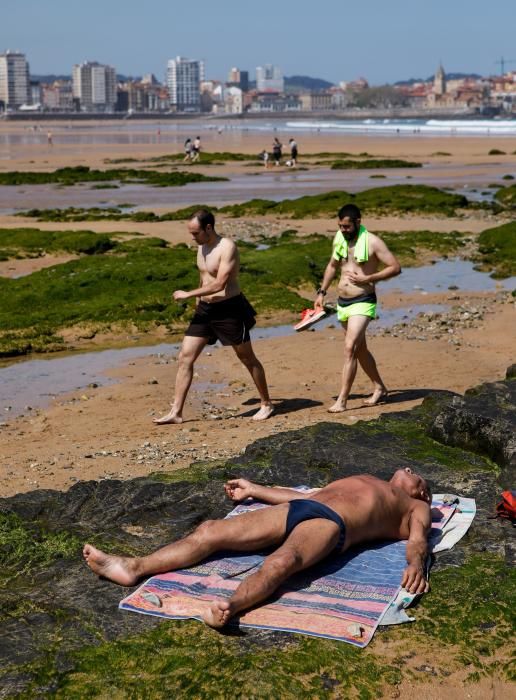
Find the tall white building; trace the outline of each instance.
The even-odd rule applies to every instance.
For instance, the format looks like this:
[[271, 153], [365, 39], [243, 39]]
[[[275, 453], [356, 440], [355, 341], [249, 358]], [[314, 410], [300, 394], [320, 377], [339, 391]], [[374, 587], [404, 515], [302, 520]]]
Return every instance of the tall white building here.
[[22, 105], [30, 103], [30, 97], [31, 91], [30, 84], [29, 65], [24, 54], [17, 52], [8, 50], [4, 53], [0, 54], [0, 100], [3, 104], [3, 109], [16, 109]]
[[277, 66], [266, 64], [267, 65], [256, 67], [256, 87], [258, 92], [278, 92], [280, 93], [284, 91], [284, 81], [281, 69]]
[[179, 111], [199, 111], [201, 106], [200, 89], [200, 84], [204, 79], [204, 61], [194, 60], [178, 56], [174, 59], [169, 60], [167, 66], [167, 85], [169, 93], [171, 107]]
[[116, 72], [115, 68], [95, 62], [85, 62], [81, 64], [74, 65], [72, 74], [73, 84], [73, 95], [74, 99], [79, 100], [81, 111], [92, 112], [109, 112], [113, 111], [116, 103]]

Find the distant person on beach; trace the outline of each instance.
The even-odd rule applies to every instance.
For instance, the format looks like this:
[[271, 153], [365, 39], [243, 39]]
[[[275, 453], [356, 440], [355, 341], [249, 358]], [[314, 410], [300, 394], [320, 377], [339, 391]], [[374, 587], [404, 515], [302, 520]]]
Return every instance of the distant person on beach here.
[[272, 153], [275, 164], [277, 166], [281, 164], [282, 152], [282, 148], [283, 146], [276, 136], [273, 142], [272, 149], [273, 153]]
[[260, 155], [260, 157], [262, 160], [265, 168], [269, 167], [268, 166], [269, 159], [269, 155], [266, 149], [264, 149]]
[[[401, 270], [400, 264], [381, 239], [368, 231], [361, 223], [361, 212], [355, 205], [349, 204], [341, 208], [338, 213], [339, 228], [333, 241], [333, 250], [313, 307], [319, 312], [323, 307], [324, 299], [333, 279], [339, 272], [337, 315], [344, 331], [344, 362], [340, 392], [335, 403], [327, 410], [332, 413], [338, 413], [346, 410], [346, 405], [356, 374], [358, 362], [373, 384], [373, 392], [370, 398], [363, 403], [368, 406], [373, 406], [387, 399], [388, 391], [379, 374], [374, 357], [368, 349], [366, 341], [366, 331], [370, 321], [376, 317], [376, 303], [375, 284], [400, 274]], [[383, 269], [377, 271], [381, 264]]]
[[187, 138], [185, 141], [184, 146], [184, 151], [185, 155], [183, 161], [184, 162], [186, 162], [191, 161], [192, 153], [192, 143], [191, 138]]
[[200, 136], [197, 136], [194, 140], [192, 148], [191, 159], [192, 162], [197, 162], [195, 161], [199, 160], [201, 148], [201, 141]]
[[53, 145], [53, 136], [51, 131], [48, 131], [47, 134], [47, 144], [51, 146]]
[[180, 353], [175, 385], [175, 396], [169, 412], [153, 422], [159, 425], [182, 422], [183, 408], [193, 377], [194, 363], [207, 344], [215, 344], [218, 339], [225, 346], [231, 346], [242, 363], [249, 371], [260, 396], [261, 406], [252, 418], [258, 421], [267, 419], [273, 412], [264, 370], [262, 365], [255, 355], [252, 347], [249, 330], [255, 325], [256, 312], [241, 291], [238, 280], [239, 270], [239, 259], [238, 250], [234, 242], [217, 234], [213, 213], [200, 208], [192, 217], [188, 223], [189, 232], [198, 246], [197, 263], [200, 274], [201, 286], [190, 291], [176, 290], [172, 296], [178, 302], [195, 298], [197, 302], [195, 313], [185, 333]]
[[298, 148], [297, 143], [292, 137], [289, 141], [290, 153], [290, 167], [296, 167], [298, 155]]
[[425, 569], [428, 548], [427, 539], [431, 524], [431, 492], [425, 480], [408, 468], [397, 470], [388, 482], [370, 475], [356, 475], [334, 481], [323, 488], [303, 493], [290, 488], [261, 486], [243, 479], [232, 479], [224, 487], [228, 497], [237, 502], [251, 497], [272, 505], [268, 508], [255, 510], [222, 520], [209, 520], [201, 524], [189, 535], [146, 556], [124, 557], [107, 554], [86, 543], [82, 552], [86, 563], [94, 573], [124, 586], [133, 586], [143, 577], [191, 566], [221, 550], [233, 550], [244, 552], [273, 548], [257, 571], [244, 579], [229, 598], [220, 597], [203, 603], [202, 618], [206, 624], [216, 628], [222, 627], [235, 615], [267, 599], [292, 575], [316, 564], [335, 552], [342, 553], [354, 545], [381, 540], [406, 540], [406, 565], [400, 583], [411, 594], [421, 594], [429, 590]]

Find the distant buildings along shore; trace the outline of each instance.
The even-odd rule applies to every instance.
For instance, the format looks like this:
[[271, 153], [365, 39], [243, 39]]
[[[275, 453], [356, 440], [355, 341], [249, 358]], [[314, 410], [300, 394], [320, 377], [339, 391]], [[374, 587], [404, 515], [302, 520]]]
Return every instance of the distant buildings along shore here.
[[[377, 109], [412, 110], [430, 114], [471, 112], [516, 116], [516, 71], [508, 71], [498, 76], [449, 78], [440, 64], [433, 79], [392, 85], [370, 86], [365, 77], [335, 85], [308, 78], [285, 78], [279, 66], [265, 64], [256, 68], [256, 81], [250, 82], [248, 71], [234, 67], [229, 70], [227, 80], [206, 79], [204, 61], [178, 56], [168, 61], [163, 84], [152, 73], [136, 79], [117, 77], [116, 68], [93, 61], [87, 61], [73, 66], [71, 77], [62, 76], [54, 80], [31, 78], [26, 56], [19, 51], [8, 50], [0, 54], [0, 114], [31, 112], [36, 113], [135, 114], [203, 114], [235, 115], [247, 113], [251, 115], [267, 114], [326, 113], [336, 116], [341, 112]], [[320, 82], [325, 87], [313, 87]]]

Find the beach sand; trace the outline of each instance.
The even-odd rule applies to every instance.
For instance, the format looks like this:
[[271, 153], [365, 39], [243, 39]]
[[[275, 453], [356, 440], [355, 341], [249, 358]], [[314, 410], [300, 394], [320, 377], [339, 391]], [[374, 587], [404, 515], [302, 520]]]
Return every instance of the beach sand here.
[[[144, 358], [112, 371], [119, 383], [106, 387], [81, 390], [74, 395], [56, 397], [46, 409], [25, 412], [25, 416], [10, 420], [7, 412], [0, 430], [0, 496], [37, 488], [67, 488], [78, 479], [127, 478], [154, 470], [184, 467], [197, 458], [210, 459], [237, 453], [253, 440], [284, 429], [300, 428], [323, 419], [349, 423], [417, 405], [432, 388], [461, 392], [473, 385], [502, 377], [513, 356], [515, 341], [514, 304], [493, 302], [492, 310], [474, 329], [456, 329], [461, 345], [451, 347], [445, 339], [422, 342], [385, 336], [372, 337], [371, 344], [381, 372], [394, 395], [388, 404], [373, 408], [362, 408], [362, 397], [370, 390], [365, 377], [359, 372], [347, 413], [335, 417], [325, 412], [340, 382], [342, 343], [340, 327], [303, 333], [290, 337], [255, 341], [256, 351], [265, 366], [277, 413], [268, 421], [258, 424], [244, 415], [255, 410], [256, 392], [245, 370], [236, 360], [231, 349], [215, 348], [201, 355], [182, 426], [153, 426], [152, 417], [165, 413], [173, 395], [176, 360]], [[159, 144], [90, 144], [78, 147], [60, 143], [60, 135], [92, 130], [92, 122], [81, 125], [56, 123], [33, 135], [25, 124], [0, 123], [0, 134], [25, 135], [44, 142], [39, 145], [9, 145], [9, 159], [0, 160], [0, 169], [52, 169], [59, 166], [84, 163], [97, 168], [106, 159], [125, 157], [145, 158], [173, 151], [170, 139], [179, 150], [184, 133], [169, 135], [163, 126]], [[431, 156], [453, 162], [458, 172], [472, 163], [491, 163], [487, 154], [494, 146], [511, 153], [510, 140], [498, 137], [481, 138], [404, 136], [397, 138], [319, 134], [311, 133], [297, 137], [302, 152], [347, 151], [427, 160], [433, 152], [448, 153], [452, 156]], [[0, 214], [0, 227], [27, 226], [48, 230], [87, 229], [102, 232], [132, 232], [163, 237], [171, 243], [191, 242], [184, 222], [139, 223], [111, 222], [44, 223]], [[456, 230], [477, 233], [497, 222], [481, 211], [452, 219], [440, 216], [370, 217], [364, 211], [364, 220], [371, 230]], [[258, 152], [263, 148], [264, 135], [234, 130], [220, 134], [213, 130], [203, 133], [203, 146], [208, 150]], [[254, 222], [272, 235], [294, 226], [301, 235], [317, 232], [331, 236], [335, 230], [335, 219], [293, 221], [266, 216]], [[45, 256], [31, 260], [11, 260], [0, 263], [0, 274], [15, 277], [70, 258]], [[100, 334], [92, 341], [78, 342], [80, 348], [106, 346], [116, 342], [153, 341], [151, 337], [131, 332], [132, 340]], [[219, 232], [237, 238], [250, 221], [219, 218]], [[381, 284], [378, 293], [386, 308], [422, 302], [418, 294], [382, 297]], [[290, 313], [258, 318], [259, 326], [296, 321]], [[148, 460], [146, 442], [164, 447], [170, 454]], [[96, 137], [113, 134], [103, 122], [95, 126]], [[449, 291], [432, 296], [433, 303], [448, 303]], [[229, 163], [219, 168], [229, 175], [242, 164]], [[506, 166], [516, 162], [516, 156], [496, 157]], [[456, 291], [453, 304], [460, 304], [469, 294]], [[52, 129], [54, 146], [46, 145], [46, 129]], [[215, 412], [228, 417], [220, 420], [202, 418]], [[491, 292], [478, 295], [484, 299], [495, 298]], [[73, 328], [66, 336], [78, 340]], [[122, 133], [125, 125], [117, 123], [116, 129]], [[164, 342], [159, 333], [154, 336], [156, 342]], [[149, 138], [149, 132], [142, 129], [141, 137]]]

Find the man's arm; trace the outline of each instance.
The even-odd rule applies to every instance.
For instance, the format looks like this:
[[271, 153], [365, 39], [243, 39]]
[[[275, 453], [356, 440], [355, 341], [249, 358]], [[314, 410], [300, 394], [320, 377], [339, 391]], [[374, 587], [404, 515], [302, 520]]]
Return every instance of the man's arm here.
[[311, 489], [310, 492], [302, 492], [286, 487], [268, 487], [259, 485], [245, 479], [239, 478], [240, 479], [229, 480], [224, 487], [227, 496], [232, 500], [237, 501], [241, 501], [251, 497], [269, 504], [275, 505], [289, 502], [293, 500], [307, 498], [308, 494], [314, 493], [321, 489]]
[[429, 585], [425, 575], [425, 566], [428, 549], [428, 543], [427, 539], [431, 524], [431, 517], [429, 505], [423, 502], [419, 502], [412, 512], [409, 521], [409, 537], [406, 546], [406, 554], [407, 566], [404, 571], [401, 584], [408, 592], [415, 594], [420, 594], [429, 591]]
[[232, 241], [228, 241], [222, 252], [215, 280], [204, 286], [199, 287], [190, 291], [177, 290], [173, 293], [173, 297], [176, 301], [215, 294], [224, 290], [231, 276], [238, 265], [238, 251], [236, 246]]
[[[341, 265], [341, 262], [332, 257], [331, 257], [329, 262], [325, 270], [322, 282], [321, 283], [320, 289], [326, 292], [330, 286]], [[324, 300], [325, 294], [319, 293], [316, 298], [314, 305], [315, 310], [316, 308], [322, 309], [324, 304]]]
[[378, 260], [384, 265], [383, 269], [371, 274], [365, 274], [361, 271], [350, 271], [347, 275], [351, 282], [356, 283], [374, 283], [386, 280], [401, 274], [401, 267], [398, 260], [381, 239], [373, 234], [370, 234], [370, 253], [375, 255]]

